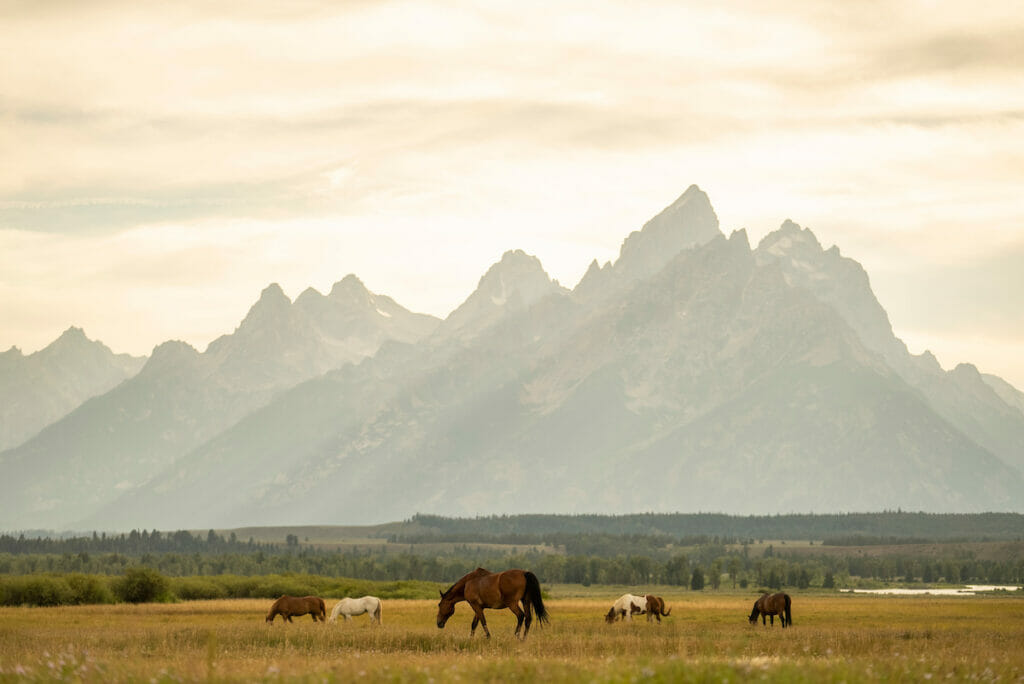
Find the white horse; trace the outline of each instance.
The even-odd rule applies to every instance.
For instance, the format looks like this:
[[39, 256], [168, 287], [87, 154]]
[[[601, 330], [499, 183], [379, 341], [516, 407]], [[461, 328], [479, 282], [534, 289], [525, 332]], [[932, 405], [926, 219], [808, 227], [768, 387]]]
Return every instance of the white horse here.
[[379, 598], [371, 596], [366, 596], [359, 598], [343, 598], [335, 605], [328, 622], [336, 622], [340, 613], [346, 621], [353, 617], [366, 613], [370, 615], [371, 621], [381, 625], [381, 609], [382, 605]]
[[634, 613], [645, 613], [647, 610], [647, 600], [645, 596], [640, 596], [629, 594], [624, 594], [615, 601], [605, 618], [608, 623], [612, 623], [618, 619], [631, 620]]

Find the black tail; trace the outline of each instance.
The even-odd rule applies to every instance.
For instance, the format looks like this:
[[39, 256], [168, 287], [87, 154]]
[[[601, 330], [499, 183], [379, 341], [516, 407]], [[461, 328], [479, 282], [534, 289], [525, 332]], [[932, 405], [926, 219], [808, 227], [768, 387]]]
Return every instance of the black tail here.
[[789, 595], [785, 593], [784, 597], [785, 601], [785, 610], [786, 626], [792, 626], [791, 608], [791, 599]]
[[526, 571], [525, 574], [526, 587], [523, 598], [524, 602], [528, 601], [533, 608], [538, 619], [543, 623], [549, 622], [548, 614], [542, 600], [540, 583], [535, 574], [530, 571]]

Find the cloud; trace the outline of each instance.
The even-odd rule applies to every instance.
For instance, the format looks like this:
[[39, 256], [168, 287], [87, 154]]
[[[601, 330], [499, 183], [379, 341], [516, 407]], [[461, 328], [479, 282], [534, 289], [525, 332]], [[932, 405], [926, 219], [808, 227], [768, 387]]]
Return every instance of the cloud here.
[[[235, 323], [252, 295], [270, 280], [325, 286], [350, 270], [412, 307], [443, 314], [471, 289], [483, 267], [510, 247], [534, 251], [556, 277], [571, 285], [591, 258], [613, 257], [622, 239], [694, 181], [710, 193], [725, 230], [746, 226], [755, 240], [790, 216], [866, 265], [899, 326], [945, 334], [950, 330], [941, 312], [898, 305], [933, 291], [930, 280], [964, 259], [980, 263], [1016, 244], [1021, 230], [1020, 188], [1024, 178], [1024, 88], [1020, 87], [1024, 24], [1016, 2], [961, 6], [912, 0], [827, 3], [799, 0], [707, 3], [586, 1], [469, 3], [462, 0], [214, 3], [58, 2], [6, 3], [0, 41], [11, 56], [0, 76], [0, 244], [19, 244], [20, 259], [56, 263], [67, 271], [25, 269], [8, 258], [0, 319], [12, 322], [14, 310], [39, 323], [28, 303], [50, 313], [57, 333], [91, 307], [84, 295], [73, 308], [50, 302], [53, 282], [71, 290], [86, 277], [97, 302], [154, 334], [169, 332], [159, 315], [213, 304], [183, 292], [234, 290], [242, 294], [220, 300], [220, 326], [206, 308], [174, 335], [196, 342]], [[988, 318], [959, 313], [992, 331], [1021, 303], [990, 297]], [[967, 292], [982, 292], [984, 269], [947, 276], [967, 279]], [[152, 313], [115, 300], [158, 301]], [[155, 286], [151, 274], [167, 274], [168, 291]], [[130, 339], [111, 312], [108, 329]]]

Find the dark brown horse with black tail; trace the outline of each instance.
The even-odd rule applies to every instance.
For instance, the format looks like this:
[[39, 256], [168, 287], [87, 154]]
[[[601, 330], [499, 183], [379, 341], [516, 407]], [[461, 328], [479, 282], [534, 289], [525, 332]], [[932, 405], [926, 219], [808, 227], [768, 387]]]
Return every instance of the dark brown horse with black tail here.
[[266, 622], [272, 623], [277, 615], [281, 615], [283, 620], [292, 621], [292, 617], [310, 614], [315, 622], [319, 620], [324, 621], [326, 617], [325, 604], [324, 599], [314, 596], [295, 597], [284, 595], [275, 601], [266, 617]]
[[749, 617], [749, 623], [755, 624], [759, 614], [762, 620], [762, 624], [766, 624], [765, 617], [769, 617], [774, 627], [774, 616], [779, 614], [783, 629], [792, 624], [791, 609], [791, 599], [788, 594], [780, 592], [773, 594], [764, 593], [754, 604], [753, 609]]
[[525, 639], [531, 626], [534, 610], [540, 622], [548, 622], [548, 614], [542, 600], [540, 584], [533, 572], [513, 568], [496, 574], [482, 568], [478, 568], [460, 579], [446, 591], [441, 592], [441, 599], [438, 605], [437, 626], [441, 629], [454, 612], [455, 604], [461, 601], [467, 601], [475, 613], [470, 630], [472, 637], [478, 624], [483, 627], [485, 635], [491, 638], [484, 615], [484, 609], [508, 608], [517, 616], [515, 635], [519, 637], [520, 629], [525, 625], [521, 639]]

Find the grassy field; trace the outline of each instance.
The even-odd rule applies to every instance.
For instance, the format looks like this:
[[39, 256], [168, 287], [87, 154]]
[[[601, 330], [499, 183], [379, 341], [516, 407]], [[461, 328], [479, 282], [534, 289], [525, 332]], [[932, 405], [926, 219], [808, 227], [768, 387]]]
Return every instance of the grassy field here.
[[166, 604], [86, 606], [47, 608], [0, 608], [0, 681], [290, 681], [560, 681], [831, 681], [1024, 680], [1024, 599], [1005, 597], [945, 598], [906, 598], [794, 593], [792, 629], [752, 627], [745, 621], [755, 596], [749, 593], [664, 593], [673, 613], [659, 625], [642, 619], [607, 626], [602, 619], [615, 594], [569, 598], [556, 587], [547, 602], [552, 622], [521, 643], [513, 638], [514, 618], [508, 611], [487, 611], [493, 639], [469, 638], [470, 609], [463, 602], [442, 632], [434, 624], [436, 605], [434, 601], [391, 600], [384, 603], [382, 627], [371, 626], [364, 615], [348, 623], [318, 624], [305, 617], [289, 624], [263, 622], [270, 600], [228, 600]]

